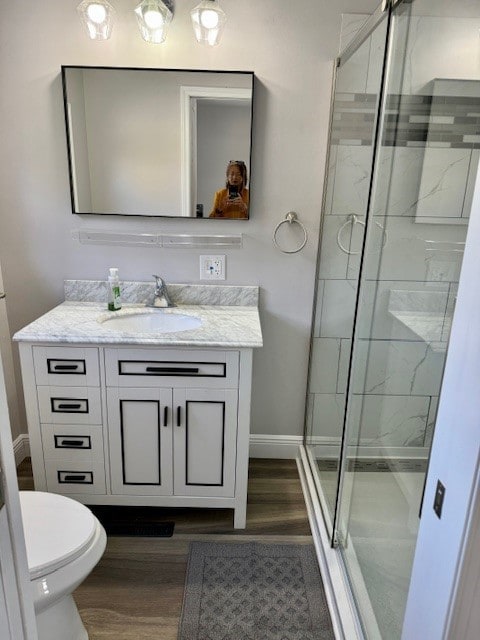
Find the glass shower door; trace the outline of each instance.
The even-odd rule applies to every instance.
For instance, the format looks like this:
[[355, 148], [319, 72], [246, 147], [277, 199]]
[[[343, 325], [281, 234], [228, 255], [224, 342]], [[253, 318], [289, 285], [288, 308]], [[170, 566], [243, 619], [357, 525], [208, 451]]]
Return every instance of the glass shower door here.
[[364, 236], [365, 217], [369, 199], [375, 138], [384, 60], [387, 23], [386, 14], [380, 11], [375, 13], [358, 33], [353, 43], [339, 59], [333, 97], [329, 150], [323, 208], [323, 230], [317, 270], [317, 293], [311, 350], [307, 408], [306, 447], [327, 524], [331, 532], [338, 488], [341, 449], [344, 420], [346, 384], [350, 359], [360, 262]]
[[[455, 17], [456, 6], [436, 17], [434, 2], [423, 0], [397, 4], [392, 13], [380, 125], [359, 288], [351, 365], [347, 385], [347, 404], [341, 485], [335, 522], [335, 533], [367, 638], [400, 639], [419, 522], [422, 495], [441, 384], [479, 157], [480, 69], [471, 55], [478, 50], [479, 10], [477, 19]], [[451, 61], [444, 51], [459, 52]]]

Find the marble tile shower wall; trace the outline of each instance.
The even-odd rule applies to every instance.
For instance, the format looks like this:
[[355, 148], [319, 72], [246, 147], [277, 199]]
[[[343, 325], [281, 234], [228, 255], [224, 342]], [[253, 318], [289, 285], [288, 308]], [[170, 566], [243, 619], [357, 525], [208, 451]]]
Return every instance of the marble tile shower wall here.
[[[378, 160], [378, 178], [373, 203], [373, 233], [365, 264], [366, 281], [359, 319], [360, 340], [357, 355], [357, 374], [353, 384], [354, 399], [351, 411], [360, 429], [361, 444], [369, 446], [424, 447], [430, 445], [446, 351], [434, 349], [389, 312], [390, 290], [424, 292], [425, 308], [419, 303], [418, 313], [427, 313], [429, 292], [443, 293], [436, 299], [445, 318], [452, 315], [457, 286], [480, 145], [480, 111], [478, 98], [471, 95], [472, 87], [454, 86], [448, 81], [435, 81], [428, 86], [429, 95], [394, 95], [389, 98], [385, 128]], [[314, 405], [310, 407], [314, 424], [321, 425], [321, 439], [336, 440], [341, 434], [359, 268], [364, 226], [350, 223], [352, 212], [363, 222], [367, 204], [376, 95], [364, 93], [338, 93], [335, 105], [319, 268], [317, 303], [310, 388]]]

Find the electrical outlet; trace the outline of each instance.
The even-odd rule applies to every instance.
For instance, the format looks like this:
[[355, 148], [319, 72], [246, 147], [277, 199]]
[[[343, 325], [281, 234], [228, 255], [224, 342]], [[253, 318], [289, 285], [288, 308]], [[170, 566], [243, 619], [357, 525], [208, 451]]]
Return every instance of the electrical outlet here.
[[226, 257], [221, 255], [200, 255], [200, 280], [225, 280], [225, 275]]

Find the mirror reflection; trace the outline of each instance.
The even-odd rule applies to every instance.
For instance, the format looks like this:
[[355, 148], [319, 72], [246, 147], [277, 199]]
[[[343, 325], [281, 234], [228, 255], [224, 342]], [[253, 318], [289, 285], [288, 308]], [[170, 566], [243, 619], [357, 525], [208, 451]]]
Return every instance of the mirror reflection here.
[[196, 71], [64, 66], [62, 71], [72, 207], [72, 212], [78, 214], [104, 214], [231, 219], [248, 219], [253, 93], [253, 72]]

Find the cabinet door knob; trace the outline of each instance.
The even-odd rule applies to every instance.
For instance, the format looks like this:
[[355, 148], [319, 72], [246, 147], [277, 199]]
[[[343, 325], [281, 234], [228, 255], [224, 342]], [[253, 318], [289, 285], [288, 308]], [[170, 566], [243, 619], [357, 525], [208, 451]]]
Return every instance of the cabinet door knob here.
[[168, 425], [168, 407], [169, 406], [165, 405], [164, 410], [164, 425], [162, 426], [167, 427]]
[[177, 427], [180, 427], [181, 425], [181, 407], [179, 406], [177, 406]]

